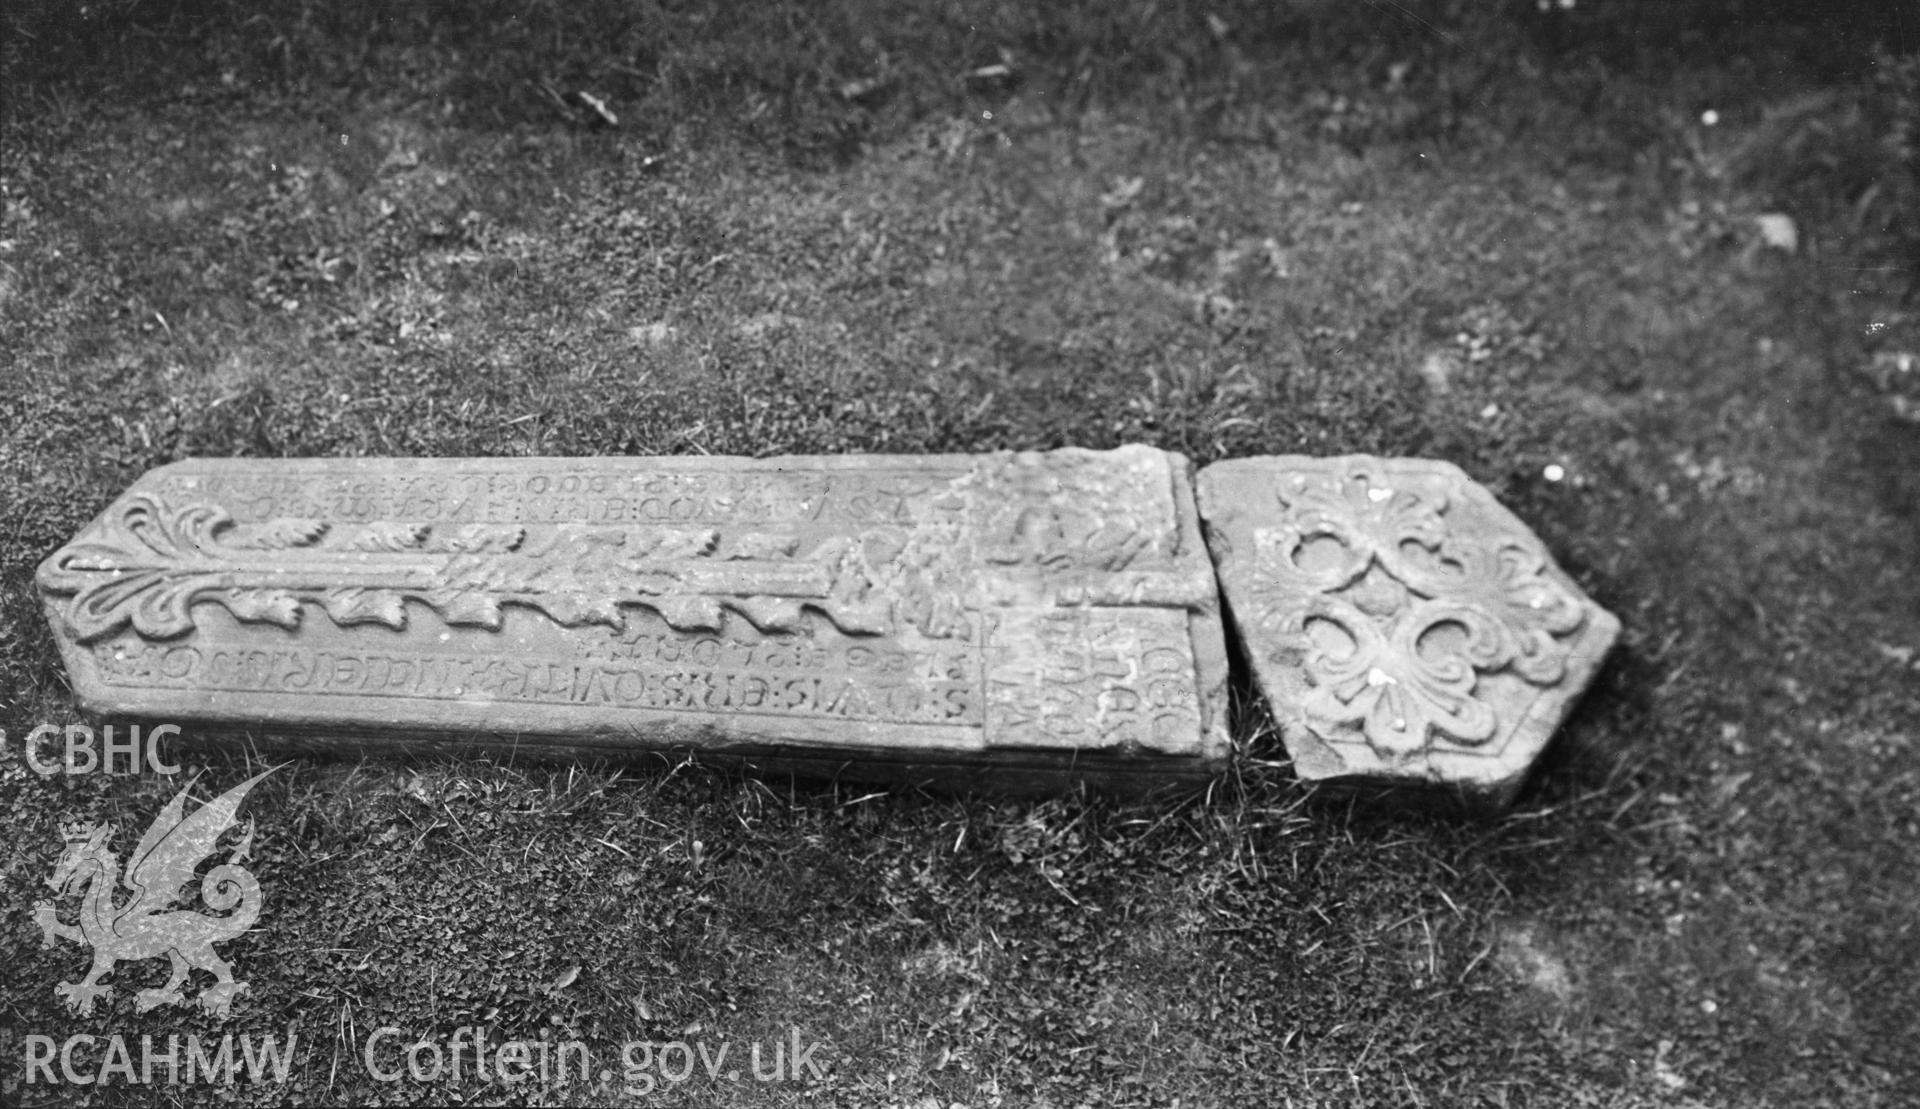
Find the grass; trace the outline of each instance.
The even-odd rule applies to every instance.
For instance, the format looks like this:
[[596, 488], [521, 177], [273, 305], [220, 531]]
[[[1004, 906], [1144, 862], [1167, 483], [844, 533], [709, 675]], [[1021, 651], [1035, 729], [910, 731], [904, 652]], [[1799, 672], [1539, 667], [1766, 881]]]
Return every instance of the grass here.
[[[40, 950], [31, 916], [66, 818], [144, 825], [178, 786], [157, 778], [38, 779], [7, 744], [0, 786], [14, 824], [0, 881], [0, 1097], [40, 1105], [74, 1097], [20, 1084], [24, 1035], [296, 1031], [303, 1053], [292, 1085], [176, 1091], [181, 1102], [785, 1105], [1900, 1105], [1920, 1096], [1920, 987], [1902, 972], [1916, 922], [1920, 502], [1916, 290], [1915, 27], [1891, 5], [1841, 21], [1762, 2], [1588, 4], [1542, 16], [1529, 4], [910, 5], [308, 4], [129, 1], [9, 9], [0, 162], [0, 728], [76, 719], [31, 583], [32, 567], [145, 469], [179, 457], [969, 451], [1148, 441], [1195, 457], [1359, 451], [1449, 458], [1492, 487], [1627, 626], [1625, 642], [1509, 817], [1479, 823], [1329, 803], [1295, 783], [1257, 705], [1240, 705], [1236, 772], [1204, 795], [1149, 805], [1078, 796], [1024, 804], [751, 778], [690, 766], [552, 768], [483, 761], [293, 762], [250, 799], [268, 916], [226, 952], [252, 986], [229, 1021], [132, 1009], [130, 982], [103, 1016], [69, 1017], [49, 988], [80, 970], [75, 949]], [[616, 1073], [586, 1086], [373, 1083], [357, 1053], [380, 1025], [439, 1037], [476, 1023], [509, 1038], [585, 1039]], [[794, 1027], [825, 1045], [826, 1078], [790, 1085], [696, 1077], [641, 1098], [622, 1089], [617, 1046], [628, 1040], [768, 1041]], [[239, 752], [200, 759], [202, 799], [257, 767]], [[1797, 252], [1766, 248], [1753, 219], [1777, 211], [1796, 221]], [[96, 1104], [149, 1104], [149, 1090], [88, 1089]], [[599, 123], [578, 92], [603, 98], [620, 125]]]

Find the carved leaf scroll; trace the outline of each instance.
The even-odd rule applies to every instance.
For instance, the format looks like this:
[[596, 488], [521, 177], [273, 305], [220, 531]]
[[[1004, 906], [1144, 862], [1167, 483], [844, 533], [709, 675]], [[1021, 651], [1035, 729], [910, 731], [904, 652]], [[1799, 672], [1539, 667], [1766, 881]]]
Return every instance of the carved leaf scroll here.
[[340, 625], [372, 623], [403, 630], [408, 600], [428, 606], [450, 625], [500, 628], [506, 603], [535, 608], [562, 625], [623, 625], [623, 605], [648, 606], [677, 630], [715, 630], [730, 611], [764, 631], [796, 630], [806, 609], [817, 610], [847, 634], [875, 634], [890, 626], [891, 607], [874, 594], [864, 567], [835, 547], [796, 558], [797, 541], [755, 534], [726, 546], [712, 530], [560, 529], [531, 546], [522, 527], [462, 526], [436, 530], [427, 525], [385, 522], [335, 529], [320, 521], [287, 518], [240, 525], [218, 506], [196, 503], [173, 508], [154, 494], [129, 496], [118, 511], [44, 563], [37, 579], [43, 591], [66, 598], [61, 613], [78, 642], [93, 642], [129, 626], [144, 638], [171, 638], [192, 630], [195, 603], [221, 604], [238, 620], [297, 628], [304, 604], [316, 604]]
[[1359, 727], [1370, 745], [1384, 755], [1410, 757], [1442, 739], [1469, 747], [1489, 742], [1499, 729], [1495, 710], [1476, 695], [1483, 675], [1506, 670], [1539, 687], [1558, 683], [1567, 671], [1570, 635], [1586, 621], [1580, 601], [1545, 573], [1547, 555], [1528, 536], [1471, 536], [1449, 525], [1449, 496], [1431, 483], [1396, 481], [1358, 461], [1335, 473], [1294, 474], [1280, 491], [1281, 525], [1256, 532], [1258, 577], [1274, 632], [1306, 645], [1303, 665], [1311, 686], [1303, 706], [1311, 718]]

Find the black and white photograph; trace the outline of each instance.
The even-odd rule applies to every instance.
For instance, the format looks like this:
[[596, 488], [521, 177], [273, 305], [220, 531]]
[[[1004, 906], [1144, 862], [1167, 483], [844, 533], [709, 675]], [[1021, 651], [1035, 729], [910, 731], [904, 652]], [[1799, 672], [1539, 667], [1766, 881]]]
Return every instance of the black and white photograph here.
[[786, 1109], [1892, 1109], [1920, 1100], [1920, 5], [1887, 0], [0, 0], [0, 1083], [0, 1109], [444, 1105]]

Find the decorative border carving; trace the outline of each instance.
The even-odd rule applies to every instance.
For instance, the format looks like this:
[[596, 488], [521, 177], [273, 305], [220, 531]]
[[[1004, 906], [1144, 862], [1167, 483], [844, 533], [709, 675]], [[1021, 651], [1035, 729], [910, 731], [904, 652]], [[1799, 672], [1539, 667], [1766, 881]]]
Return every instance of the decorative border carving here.
[[91, 643], [130, 625], [141, 636], [166, 639], [192, 630], [195, 603], [218, 602], [240, 621], [298, 628], [303, 603], [317, 604], [339, 625], [371, 623], [403, 630], [408, 600], [429, 606], [449, 624], [499, 629], [504, 603], [533, 607], [560, 624], [623, 626], [622, 605], [650, 607], [676, 630], [718, 630], [727, 611], [736, 613], [764, 632], [800, 628], [803, 608], [815, 610], [847, 634], [883, 634], [892, 627], [892, 604], [875, 586], [862, 547], [869, 536], [830, 539], [799, 558], [793, 536], [680, 528], [557, 527], [536, 541], [520, 526], [374, 522], [336, 527], [314, 519], [278, 518], [243, 526], [220, 506], [198, 503], [174, 506], [144, 491], [127, 496], [110, 514], [44, 563], [36, 580], [45, 592], [69, 598], [57, 608], [79, 643]]

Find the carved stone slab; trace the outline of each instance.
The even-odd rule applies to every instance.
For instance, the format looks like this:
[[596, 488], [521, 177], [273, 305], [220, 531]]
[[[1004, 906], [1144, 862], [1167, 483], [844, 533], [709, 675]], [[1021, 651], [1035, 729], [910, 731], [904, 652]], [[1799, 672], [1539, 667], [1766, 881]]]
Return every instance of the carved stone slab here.
[[1620, 631], [1617, 619], [1590, 601], [1557, 565], [1530, 530], [1459, 469], [1446, 462], [1354, 456], [1329, 458], [1286, 456], [1225, 461], [1200, 472], [1197, 498], [1229, 610], [1246, 656], [1302, 778], [1450, 788], [1496, 806], [1509, 802], [1542, 748], [1593, 676]]
[[580, 753], [686, 749], [827, 770], [1020, 767], [1090, 775], [1208, 773], [1226, 757], [1225, 657], [1215, 581], [1199, 532], [1185, 459], [1136, 445], [1113, 451], [914, 457], [273, 460], [190, 460], [151, 471], [39, 569], [38, 582], [81, 707], [97, 716], [146, 718], [351, 747], [394, 740], [503, 743]]

